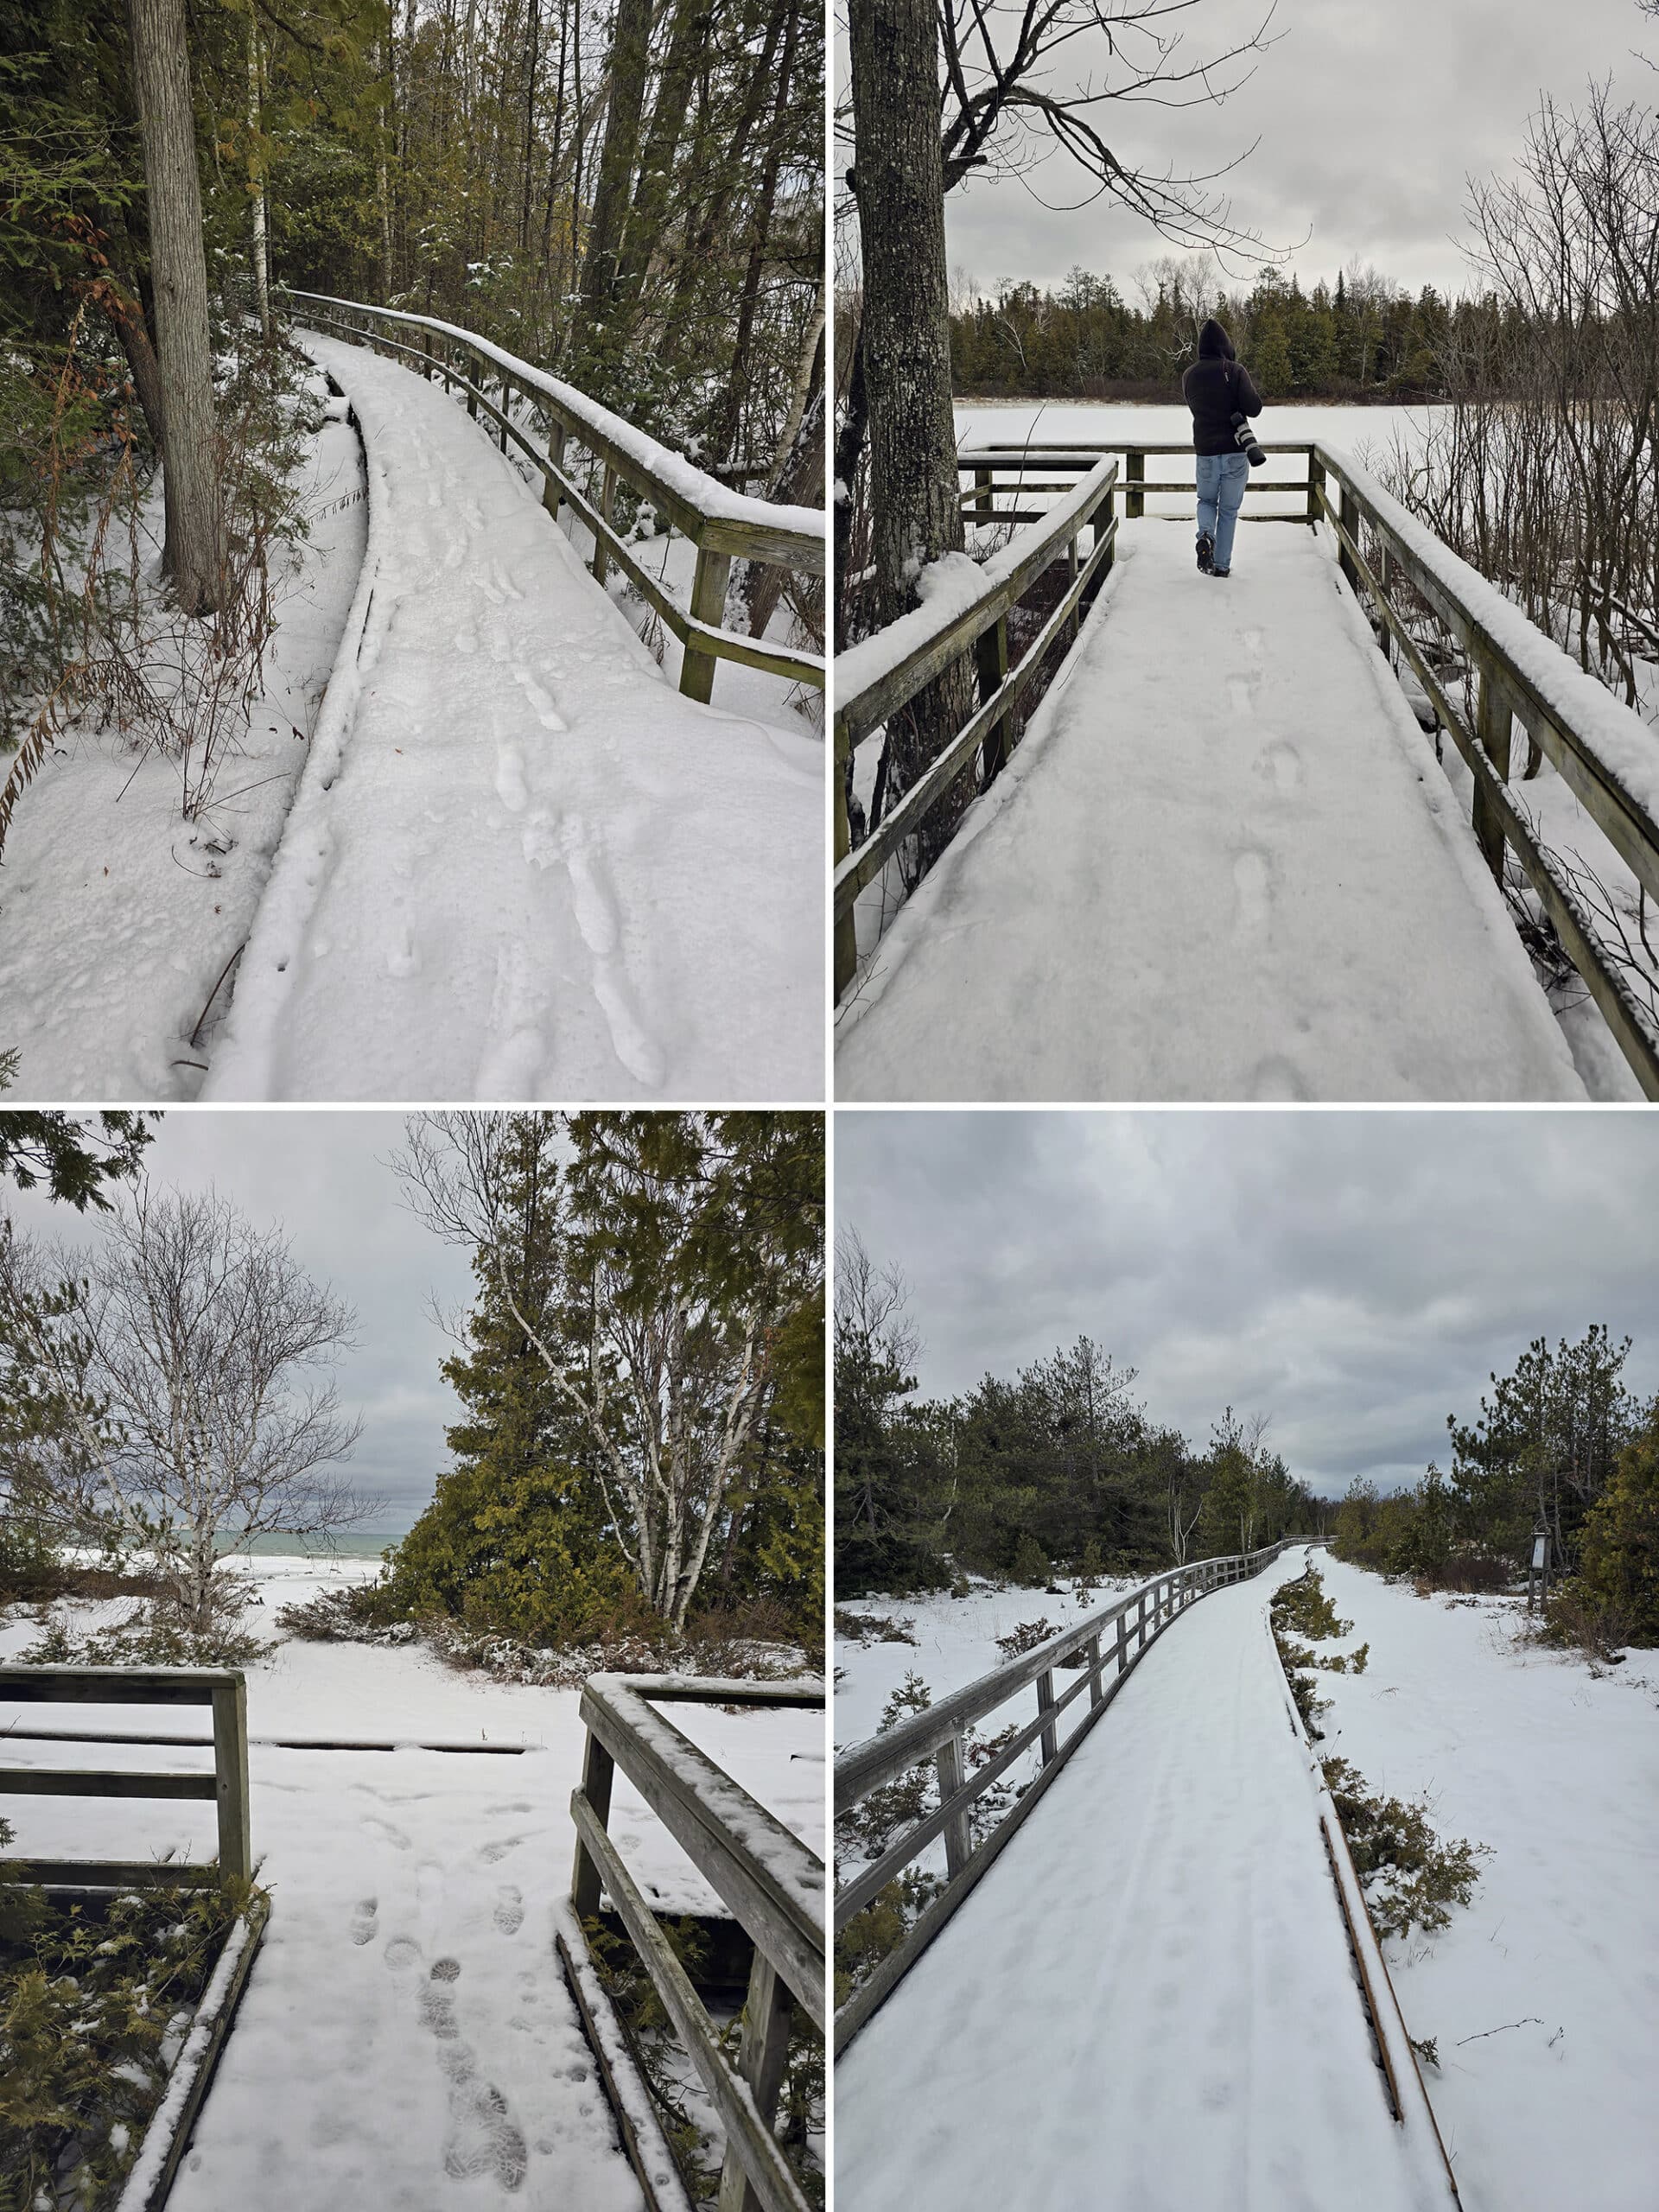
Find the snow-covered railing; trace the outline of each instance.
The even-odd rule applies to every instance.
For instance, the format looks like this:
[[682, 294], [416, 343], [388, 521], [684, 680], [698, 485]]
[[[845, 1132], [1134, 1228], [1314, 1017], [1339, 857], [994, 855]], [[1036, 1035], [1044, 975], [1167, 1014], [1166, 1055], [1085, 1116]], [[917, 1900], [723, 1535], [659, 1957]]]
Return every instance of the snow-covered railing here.
[[92, 1796], [122, 1799], [203, 1799], [217, 1803], [218, 1855], [214, 1864], [184, 1864], [170, 1861], [26, 1860], [30, 1881], [47, 1886], [122, 1888], [156, 1883], [204, 1885], [227, 1876], [246, 1880], [252, 1875], [245, 1677], [239, 1670], [175, 1668], [137, 1669], [56, 1666], [0, 1667], [0, 1704], [205, 1705], [212, 1707], [213, 1772], [164, 1772], [16, 1766], [0, 1768], [0, 1794]]
[[[958, 455], [958, 474], [973, 476], [973, 486], [959, 493], [965, 522], [974, 526], [996, 526], [1044, 518], [1050, 509], [997, 506], [997, 495], [1004, 491], [1016, 498], [1067, 492], [1074, 488], [1074, 472], [1095, 468], [1104, 453], [1120, 454], [1124, 462], [1121, 483], [1124, 519], [1143, 518], [1147, 495], [1173, 495], [1196, 500], [1196, 482], [1147, 481], [1145, 463], [1148, 455], [1194, 458], [1191, 441], [1185, 442], [1109, 443], [1090, 446], [1036, 442], [1026, 446], [963, 449]], [[1317, 523], [1311, 467], [1293, 479], [1251, 474], [1243, 487], [1247, 495], [1303, 495], [1306, 503], [1299, 508], [1258, 514], [1242, 510], [1239, 519]], [[1310, 441], [1262, 442], [1262, 449], [1269, 455], [1291, 454], [1312, 463], [1313, 447]], [[1065, 472], [1059, 480], [1043, 480], [1044, 471]]]
[[[853, 979], [856, 965], [854, 910], [856, 899], [979, 753], [981, 787], [988, 785], [1003, 766], [1010, 745], [1013, 714], [1058, 638], [1073, 639], [1111, 564], [1116, 526], [1111, 502], [1118, 472], [1115, 458], [1098, 459], [1081, 480], [982, 565], [957, 554], [931, 565], [924, 604], [837, 658], [836, 710], [835, 989], [838, 997]], [[855, 851], [851, 848], [847, 782], [853, 751], [861, 740], [913, 698], [971, 648], [976, 654], [980, 704], [969, 720]], [[1050, 565], [1064, 555], [1071, 571], [1064, 595], [1017, 664], [1009, 666], [1008, 620], [1011, 609]], [[1092, 528], [1092, 549], [1080, 562], [1078, 544], [1084, 528]]]
[[[498, 426], [503, 454], [511, 439], [544, 479], [543, 504], [556, 524], [563, 505], [569, 505], [594, 537], [591, 572], [601, 585], [613, 563], [683, 647], [680, 692], [705, 703], [712, 699], [715, 661], [729, 659], [821, 690], [825, 685], [822, 656], [739, 633], [722, 626], [733, 557], [817, 577], [826, 573], [824, 517], [812, 509], [770, 502], [734, 490], [569, 385], [472, 332], [429, 316], [283, 288], [285, 298], [333, 312], [308, 314], [308, 321], [409, 359], [424, 374], [464, 393], [471, 416], [481, 410]], [[612, 524], [613, 499], [618, 480], [632, 487], [658, 518], [698, 548], [689, 610], [680, 606]], [[550, 425], [545, 451], [511, 417], [510, 401], [516, 392]], [[576, 478], [567, 456], [569, 446], [582, 448], [601, 465], [598, 499]], [[418, 345], [391, 336], [389, 326], [419, 335]]]
[[[791, 2005], [797, 2003], [816, 2024], [824, 2020], [824, 1869], [822, 1860], [656, 1708], [667, 1702], [824, 1709], [823, 1684], [599, 1674], [585, 1684], [579, 1711], [588, 1730], [582, 1782], [570, 1799], [577, 1840], [570, 1901], [579, 1923], [594, 1919], [607, 1896], [721, 2119], [728, 2145], [718, 2202], [722, 2212], [758, 2205], [766, 2212], [807, 2212], [808, 2201], [772, 2132], [787, 2057]], [[731, 1911], [754, 1946], [735, 2073], [726, 2058], [718, 2032], [607, 1830], [613, 1782], [618, 1766]], [[645, 2162], [629, 2146], [649, 2206], [658, 2202]], [[575, 1961], [566, 1955], [567, 1972], [582, 2003]]]
[[[1511, 848], [1558, 937], [1648, 1096], [1659, 1100], [1659, 1033], [1608, 952], [1599, 932], [1567, 877], [1510, 792], [1513, 722], [1522, 725], [1538, 758], [1547, 758], [1651, 899], [1659, 899], [1659, 735], [1548, 638], [1514, 605], [1341, 452], [1317, 442], [1313, 451], [1319, 478], [1312, 493], [1337, 536], [1341, 570], [1357, 597], [1363, 588], [1413, 671], [1440, 721], [1450, 733], [1473, 779], [1472, 824], [1494, 876], [1503, 881], [1506, 846]], [[1466, 655], [1478, 683], [1472, 728], [1453, 703], [1389, 594], [1395, 573], [1408, 579]], [[1362, 522], [1375, 534], [1375, 565], [1362, 542]], [[1334, 502], [1324, 486], [1327, 474], [1340, 488]]]
[[[835, 2049], [837, 2057], [896, 1986], [995, 1861], [1147, 1650], [1179, 1613], [1208, 1592], [1252, 1577], [1288, 1548], [1319, 1539], [1288, 1537], [1249, 1554], [1221, 1556], [1170, 1570], [928, 1707], [840, 1755], [835, 1764], [835, 1808], [838, 1820], [876, 1791], [931, 1760], [938, 1772], [939, 1803], [836, 1892], [835, 1926], [838, 1935], [931, 1844], [944, 1837], [945, 1881], [896, 1947], [887, 1954], [836, 2014]], [[988, 1834], [976, 1843], [970, 1823], [975, 1803], [1039, 1741], [1041, 1764], [1038, 1775]], [[1037, 1714], [969, 1771], [968, 1731], [1034, 1683]], [[1059, 1735], [1059, 1716], [1087, 1691], [1089, 1702], [1068, 1735]], [[1056, 1669], [1079, 1668], [1076, 1681], [1056, 1695]], [[1115, 1630], [1109, 1650], [1103, 1649], [1107, 1630]]]

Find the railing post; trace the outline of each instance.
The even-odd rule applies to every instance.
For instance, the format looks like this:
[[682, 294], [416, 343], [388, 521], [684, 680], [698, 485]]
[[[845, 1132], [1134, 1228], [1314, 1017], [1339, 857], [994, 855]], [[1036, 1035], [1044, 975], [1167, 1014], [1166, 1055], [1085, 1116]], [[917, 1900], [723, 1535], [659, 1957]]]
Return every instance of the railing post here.
[[432, 338], [429, 331], [423, 331], [423, 375], [428, 382], [431, 381], [433, 373], [433, 356]]
[[[690, 598], [690, 612], [695, 619], [717, 629], [722, 625], [732, 556], [700, 545]], [[688, 639], [685, 644], [679, 689], [683, 695], [707, 704], [712, 697], [717, 655]]]
[[[563, 468], [567, 434], [564, 424], [555, 422], [550, 432], [548, 442], [548, 459], [556, 467]], [[543, 479], [543, 505], [556, 525], [562, 511], [563, 492], [555, 477], [548, 476]]]
[[1127, 1669], [1128, 1657], [1128, 1615], [1127, 1609], [1118, 1615], [1116, 1643], [1116, 1671], [1120, 1677]]
[[[762, 2121], [770, 2128], [774, 2119], [786, 2067], [791, 1999], [765, 1954], [756, 1946], [746, 2001], [736, 2071], [747, 2086]], [[715, 2212], [763, 2212], [762, 2202], [745, 2172], [734, 2144], [728, 2144], [721, 2177]]]
[[[1005, 611], [992, 627], [981, 635], [975, 645], [980, 702], [982, 705], [993, 696], [1006, 677], [1008, 667], [1007, 617]], [[988, 785], [1006, 763], [1009, 745], [1011, 709], [1000, 718], [982, 741], [981, 753], [982, 766], [982, 788]]]
[[[1075, 532], [1069, 541], [1067, 548], [1068, 591], [1076, 582], [1079, 567], [1078, 537]], [[1070, 634], [1074, 643], [1079, 633], [1082, 619], [1081, 603], [1073, 608], [1070, 621]]]
[[1097, 1708], [1103, 1700], [1100, 1637], [1097, 1633], [1088, 1640], [1085, 1649], [1089, 1656], [1090, 1694], [1091, 1708]]
[[[1511, 709], [1510, 695], [1496, 668], [1484, 661], [1478, 663], [1476, 734], [1500, 779], [1507, 783], [1510, 772]], [[1503, 827], [1482, 784], [1475, 784], [1471, 821], [1484, 858], [1499, 884], [1503, 880], [1505, 849]]]
[[990, 468], [977, 466], [975, 470], [976, 493], [974, 510], [976, 518], [993, 518], [995, 514], [993, 479]]
[[[590, 1727], [587, 1737], [582, 1789], [601, 1827], [607, 1827], [615, 1764], [610, 1753]], [[598, 1867], [578, 1834], [573, 1871], [571, 1898], [577, 1918], [582, 1922], [598, 1916], [602, 1883]]]
[[510, 412], [509, 403], [511, 393], [511, 385], [508, 374], [504, 371], [501, 377], [500, 407], [503, 421], [499, 427], [499, 444], [501, 452], [505, 456], [508, 448], [508, 431], [506, 426], [506, 419]]
[[[1357, 543], [1360, 526], [1358, 509], [1349, 490], [1344, 485], [1339, 493], [1339, 513], [1344, 528]], [[1346, 546], [1338, 539], [1338, 563], [1342, 574], [1357, 597], [1359, 590], [1358, 572]]]
[[238, 1879], [250, 1880], [253, 1872], [251, 1839], [245, 1682], [243, 1675], [237, 1671], [229, 1682], [213, 1686], [212, 1700], [218, 1828], [218, 1861], [222, 1874]]
[[[1084, 604], [1085, 610], [1092, 606], [1112, 568], [1115, 556], [1115, 547], [1109, 545], [1107, 551], [1084, 591]], [[1091, 551], [1098, 546], [1110, 527], [1114, 507], [1113, 498], [1109, 494], [1096, 509], [1091, 523]]]
[[[964, 1782], [964, 1745], [963, 1737], [957, 1734], [938, 1747], [935, 1758], [942, 1806], [960, 1790]], [[969, 1815], [964, 1811], [948, 1821], [944, 1832], [948, 1877], [954, 1879], [966, 1864], [971, 1851]]]
[[1319, 495], [1325, 485], [1325, 474], [1324, 464], [1310, 444], [1308, 450], [1308, 472], [1306, 518], [1310, 526], [1317, 526], [1322, 516]]
[[[615, 478], [614, 468], [608, 462], [603, 470], [599, 512], [607, 525], [611, 523]], [[608, 549], [602, 536], [596, 532], [591, 572], [596, 582], [603, 586], [608, 566]], [[701, 555], [700, 551], [699, 573], [701, 569]]]
[[[1036, 1685], [1039, 1713], [1052, 1712], [1055, 1701], [1052, 1673], [1052, 1669], [1039, 1675]], [[1041, 1732], [1041, 1747], [1042, 1763], [1046, 1765], [1052, 1762], [1058, 1756], [1057, 1725], [1051, 1719]]]
[[1138, 1593], [1136, 1632], [1141, 1650], [1145, 1649], [1147, 1640], [1146, 1592], [1144, 1588]]
[[1145, 454], [1142, 450], [1130, 449], [1126, 454], [1126, 518], [1142, 518], [1144, 512], [1144, 492], [1138, 487], [1145, 482]]
[[[852, 757], [844, 723], [837, 717], [835, 728], [834, 861], [836, 867], [850, 852], [850, 823], [848, 803], [848, 781]], [[856, 971], [857, 952], [855, 913], [850, 910], [834, 925], [834, 993], [837, 1001], [852, 982]]]
[[476, 422], [478, 414], [478, 404], [476, 388], [476, 365], [469, 360], [467, 365], [468, 372], [466, 379], [469, 386], [467, 396], [467, 407], [469, 417]]

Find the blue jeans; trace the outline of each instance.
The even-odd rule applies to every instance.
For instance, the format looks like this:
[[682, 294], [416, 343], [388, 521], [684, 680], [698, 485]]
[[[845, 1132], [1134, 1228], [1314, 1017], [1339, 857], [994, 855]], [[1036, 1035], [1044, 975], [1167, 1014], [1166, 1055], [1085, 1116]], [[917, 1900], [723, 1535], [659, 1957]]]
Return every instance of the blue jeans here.
[[1243, 451], [1217, 455], [1196, 455], [1198, 500], [1197, 529], [1199, 535], [1209, 535], [1213, 541], [1212, 567], [1224, 574], [1230, 569], [1235, 526], [1249, 475], [1249, 461]]

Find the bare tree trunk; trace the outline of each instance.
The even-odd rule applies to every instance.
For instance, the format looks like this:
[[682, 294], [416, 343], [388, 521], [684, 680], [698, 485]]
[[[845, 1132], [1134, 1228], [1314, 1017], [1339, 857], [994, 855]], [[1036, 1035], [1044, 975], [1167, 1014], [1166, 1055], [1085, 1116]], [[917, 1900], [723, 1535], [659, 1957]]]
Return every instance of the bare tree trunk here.
[[221, 569], [222, 524], [217, 475], [217, 444], [201, 207], [183, 0], [130, 0], [135, 86], [143, 147], [157, 334], [167, 427], [164, 461], [165, 534], [162, 564], [185, 613], [196, 615], [213, 607]]
[[[850, 11], [850, 54], [856, 149], [851, 181], [859, 209], [863, 285], [860, 345], [868, 410], [876, 622], [884, 626], [918, 603], [915, 583], [923, 567], [964, 546], [952, 405], [937, 23], [931, 0], [866, 0]], [[965, 658], [950, 666], [889, 724], [887, 756], [892, 798], [909, 789], [973, 712], [971, 667]], [[971, 779], [962, 778], [922, 823], [915, 853], [921, 872], [932, 864], [972, 796]]]
[[761, 276], [764, 268], [779, 179], [784, 120], [787, 112], [799, 10], [791, 8], [778, 78], [772, 136], [766, 154], [753, 221], [753, 229], [740, 307], [735, 340], [722, 418], [713, 442], [714, 453], [722, 460], [735, 461], [743, 403], [749, 382], [749, 356]]
[[165, 414], [161, 373], [140, 303], [110, 286], [101, 296], [129, 366], [140, 405], [158, 456], [165, 454]]
[[652, 15], [651, 0], [618, 0], [610, 60], [607, 123], [594, 201], [582, 283], [583, 302], [590, 318], [605, 315], [614, 297], [649, 64], [648, 44]]
[[540, 10], [539, 0], [529, 0], [527, 79], [525, 89], [523, 156], [523, 189], [518, 243], [520, 256], [528, 255], [532, 196], [535, 105], [539, 55]]
[[618, 267], [618, 296], [627, 297], [640, 289], [664, 226], [675, 157], [688, 111], [696, 65], [709, 35], [711, 14], [709, 0], [678, 0], [652, 119], [640, 157], [633, 204]]

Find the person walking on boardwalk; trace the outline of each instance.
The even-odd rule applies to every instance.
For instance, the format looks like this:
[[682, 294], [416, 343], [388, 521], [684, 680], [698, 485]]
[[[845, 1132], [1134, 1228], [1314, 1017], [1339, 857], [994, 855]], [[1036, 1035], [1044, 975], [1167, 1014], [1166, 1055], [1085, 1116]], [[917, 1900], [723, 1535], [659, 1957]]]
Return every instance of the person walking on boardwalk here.
[[1198, 358], [1183, 374], [1183, 396], [1192, 414], [1198, 496], [1197, 565], [1200, 572], [1223, 579], [1230, 573], [1235, 527], [1250, 464], [1236, 442], [1235, 417], [1258, 416], [1264, 404], [1247, 371], [1238, 363], [1231, 340], [1220, 322], [1210, 317], [1200, 330]]

